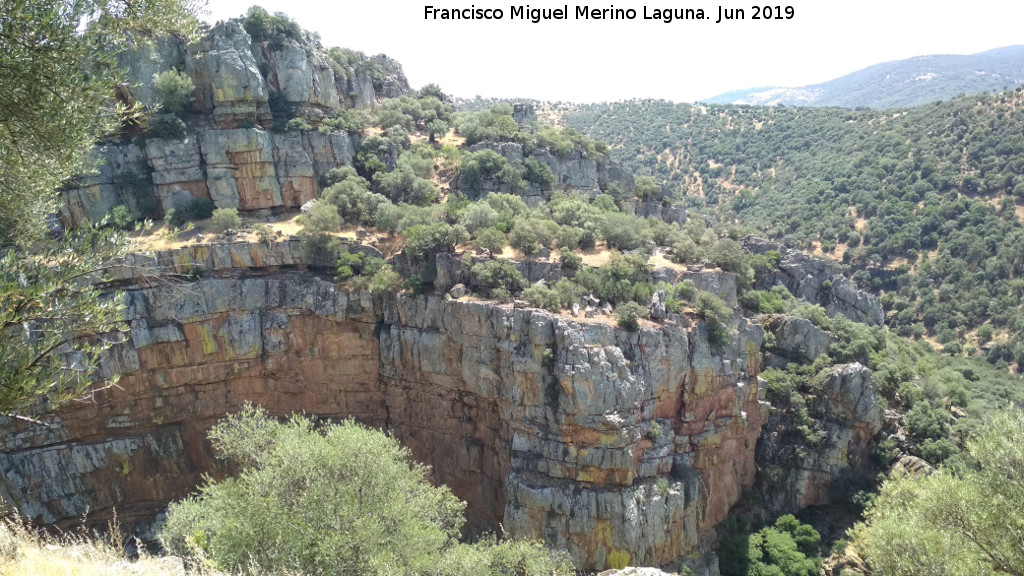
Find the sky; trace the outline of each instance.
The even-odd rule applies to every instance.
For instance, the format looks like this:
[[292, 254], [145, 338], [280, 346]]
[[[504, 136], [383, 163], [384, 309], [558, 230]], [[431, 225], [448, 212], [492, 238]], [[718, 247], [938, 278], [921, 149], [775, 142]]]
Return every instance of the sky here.
[[[797, 87], [830, 80], [874, 64], [928, 54], [970, 54], [1008, 45], [1024, 44], [1024, 2], [1001, 0], [974, 0], [967, 2], [908, 0], [813, 0], [769, 5], [793, 8], [793, 19], [753, 20], [752, 4], [653, 0], [649, 3], [568, 4], [569, 19], [534, 22], [510, 18], [511, 4], [488, 0], [334, 0], [210, 0], [205, 18], [209, 22], [240, 16], [255, 2], [271, 12], [284, 12], [305, 28], [320, 33], [324, 46], [340, 46], [371, 54], [384, 53], [400, 62], [413, 89], [434, 82], [449, 94], [461, 97], [525, 98], [582, 103], [644, 98], [691, 102], [736, 89], [770, 86]], [[503, 9], [503, 20], [426, 20], [425, 7]], [[706, 20], [678, 20], [670, 23], [643, 19], [645, 6], [648, 14], [659, 8], [703, 8]], [[576, 7], [636, 9], [636, 20], [575, 20]], [[747, 18], [716, 23], [720, 8], [742, 8]], [[566, 3], [533, 2], [531, 8], [562, 8]]]

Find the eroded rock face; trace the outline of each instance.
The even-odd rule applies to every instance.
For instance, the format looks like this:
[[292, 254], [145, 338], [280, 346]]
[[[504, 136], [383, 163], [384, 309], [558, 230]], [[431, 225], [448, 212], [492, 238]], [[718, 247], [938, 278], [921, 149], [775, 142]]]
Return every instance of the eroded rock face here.
[[829, 346], [835, 342], [836, 338], [831, 334], [815, 326], [811, 321], [801, 318], [783, 315], [775, 315], [765, 320], [764, 327], [775, 336], [775, 345], [770, 350], [770, 354], [766, 360], [768, 366], [781, 368], [791, 362], [803, 364], [810, 364], [820, 355], [828, 352]]
[[[167, 271], [206, 270], [199, 282], [134, 284], [126, 291], [131, 339], [105, 356], [101, 369], [124, 374], [117, 387], [97, 392], [92, 403], [71, 406], [53, 414], [53, 428], [7, 422], [0, 462], [3, 495], [36, 521], [72, 524], [87, 513], [91, 522], [102, 523], [116, 506], [118, 519], [126, 525], [146, 523], [170, 500], [184, 496], [200, 482], [202, 473], [224, 474], [204, 435], [214, 421], [250, 400], [279, 415], [298, 410], [325, 417], [345, 417], [390, 430], [466, 502], [471, 527], [542, 539], [568, 548], [581, 567], [600, 568], [625, 563], [656, 565], [670, 562], [698, 548], [755, 477], [754, 447], [768, 410], [758, 397], [760, 328], [734, 319], [728, 343], [712, 346], [705, 326], [671, 323], [630, 333], [602, 323], [568, 320], [537, 310], [497, 306], [490, 303], [445, 301], [442, 297], [349, 294], [333, 283], [289, 266], [301, 262], [295, 243], [265, 245], [237, 243], [158, 253], [155, 261]], [[127, 267], [121, 276], [130, 280], [138, 271]]]
[[[342, 133], [322, 134], [316, 131], [276, 133], [270, 131], [276, 119], [282, 123], [296, 116], [315, 121], [342, 109], [373, 107], [378, 98], [401, 96], [410, 90], [400, 65], [384, 55], [368, 58], [358, 55], [346, 67], [332, 61], [323, 48], [309, 40], [302, 44], [290, 39], [275, 47], [254, 43], [238, 18], [214, 25], [199, 41], [186, 47], [178, 38], [161, 38], [120, 55], [130, 81], [121, 96], [151, 108], [158, 104], [153, 82], [158, 74], [174, 69], [189, 75], [197, 89], [188, 120], [187, 136], [179, 140], [153, 137], [137, 143], [111, 143], [93, 150], [99, 173], [79, 177], [78, 185], [66, 191], [62, 219], [67, 227], [80, 227], [99, 220], [117, 205], [125, 205], [135, 217], [160, 217], [172, 208], [180, 209], [196, 198], [211, 198], [216, 207], [255, 210], [297, 206], [319, 195], [319, 183], [330, 169], [351, 164], [361, 137]], [[377, 72], [374, 80], [366, 70], [371, 64]]]
[[882, 308], [876, 297], [866, 292], [856, 289], [846, 277], [834, 273], [831, 264], [824, 260], [812, 258], [801, 252], [755, 236], [746, 236], [742, 242], [744, 249], [752, 253], [758, 254], [777, 250], [782, 256], [774, 271], [756, 279], [755, 289], [768, 289], [776, 285], [783, 285], [796, 297], [824, 307], [829, 316], [840, 314], [854, 321], [876, 326], [882, 325], [884, 318]]
[[215, 25], [204, 38], [189, 47], [186, 71], [196, 85], [195, 110], [212, 113], [214, 121], [219, 128], [235, 128], [246, 122], [260, 123], [266, 125], [271, 121], [268, 87], [254, 56], [252, 40], [242, 25], [241, 20], [235, 19]]
[[113, 144], [96, 149], [95, 153], [101, 160], [98, 174], [81, 179], [81, 186], [66, 191], [62, 217], [70, 227], [80, 227], [99, 220], [115, 206], [124, 205], [137, 217], [159, 216], [172, 209], [183, 209], [195, 198], [210, 198], [217, 208], [235, 208], [246, 211], [284, 207], [295, 208], [319, 196], [321, 180], [331, 169], [352, 163], [360, 137], [340, 133], [298, 132], [275, 133], [256, 128], [200, 131], [183, 139], [148, 139], [142, 147], [135, 144]]
[[763, 467], [780, 465], [783, 478], [776, 478], [771, 489], [761, 491], [767, 495], [771, 510], [794, 511], [805, 507], [832, 503], [835, 499], [834, 484], [844, 474], [869, 474], [873, 471], [870, 459], [875, 446], [874, 437], [882, 428], [882, 416], [869, 368], [856, 363], [833, 366], [822, 382], [822, 392], [814, 409], [822, 413], [826, 440], [817, 448], [804, 446], [803, 456], [794, 457], [785, 433], [781, 431], [777, 415], [771, 417], [758, 445], [758, 463]]

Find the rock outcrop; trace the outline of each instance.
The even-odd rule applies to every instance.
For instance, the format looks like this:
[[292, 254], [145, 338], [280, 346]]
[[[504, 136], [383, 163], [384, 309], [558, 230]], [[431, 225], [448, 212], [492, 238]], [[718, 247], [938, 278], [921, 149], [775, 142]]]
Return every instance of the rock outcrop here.
[[195, 198], [210, 198], [217, 208], [235, 208], [245, 211], [279, 208], [297, 208], [320, 194], [319, 182], [332, 168], [351, 164], [359, 143], [359, 136], [340, 133], [298, 132], [276, 133], [256, 128], [241, 128], [229, 130], [200, 130], [182, 139], [148, 139], [143, 148], [134, 143], [109, 144], [94, 151], [102, 159], [98, 174], [81, 178], [77, 186], [66, 191], [62, 216], [67, 226], [80, 227], [99, 220], [115, 206], [124, 205], [137, 217], [162, 215], [171, 209], [185, 208]]
[[[529, 188], [520, 194], [528, 205], [535, 206], [547, 200], [554, 191], [579, 192], [593, 197], [603, 192], [613, 192], [617, 200], [632, 195], [634, 184], [633, 174], [617, 163], [602, 155], [592, 158], [579, 148], [575, 148], [565, 156], [560, 156], [545, 148], [538, 148], [526, 155], [521, 144], [513, 142], [482, 142], [469, 147], [472, 152], [489, 149], [503, 156], [513, 166], [522, 167], [526, 159], [531, 158], [550, 168], [555, 177], [555, 185], [551, 188], [543, 188], [537, 183], [527, 183]], [[484, 180], [481, 184], [482, 194], [494, 192], [508, 192], [507, 186], [493, 180]], [[451, 183], [452, 190], [461, 190], [462, 183], [457, 176]]]
[[[354, 417], [367, 424], [390, 430], [467, 503], [471, 528], [540, 538], [569, 550], [581, 568], [666, 564], [706, 544], [714, 527], [755, 479], [754, 447], [768, 412], [757, 387], [762, 330], [735, 317], [726, 344], [712, 346], [706, 326], [679, 321], [630, 333], [604, 323], [569, 320], [542, 311], [424, 296], [378, 295], [345, 292], [331, 282], [293, 267], [302, 261], [296, 243], [224, 244], [158, 253], [153, 260], [136, 255], [123, 271], [131, 339], [103, 357], [102, 371], [123, 373], [117, 386], [96, 392], [91, 401], [48, 415], [51, 427], [8, 421], [0, 461], [2, 497], [18, 504], [32, 520], [67, 525], [85, 518], [99, 524], [116, 512], [126, 525], [146, 523], [170, 500], [185, 495], [201, 482], [202, 473], [223, 474], [204, 432], [219, 418], [251, 400], [280, 415], [298, 410], [324, 417]], [[140, 275], [139, 266], [149, 263], [162, 268], [162, 276], [191, 273], [196, 282], [153, 281]]]
[[755, 289], [768, 289], [776, 285], [783, 285], [795, 296], [808, 302], [821, 305], [830, 316], [840, 314], [852, 320], [875, 326], [882, 325], [884, 317], [882, 308], [876, 297], [866, 292], [856, 289], [846, 277], [834, 273], [832, 264], [824, 260], [812, 258], [801, 252], [755, 236], [747, 236], [742, 241], [744, 249], [757, 255], [776, 250], [781, 256], [775, 269], [765, 275], [759, 275], [755, 282]]
[[186, 47], [178, 38], [161, 38], [120, 55], [131, 81], [125, 98], [152, 108], [158, 104], [154, 83], [156, 75], [173, 69], [185, 72], [196, 86], [194, 101], [187, 117], [188, 130], [182, 138], [149, 137], [132, 142], [110, 142], [92, 152], [99, 165], [98, 173], [82, 176], [66, 190], [62, 218], [67, 227], [80, 227], [98, 220], [119, 204], [127, 207], [134, 217], [159, 217], [171, 209], [184, 209], [195, 198], [210, 198], [216, 207], [247, 211], [297, 207], [320, 194], [319, 184], [330, 169], [351, 164], [361, 137], [340, 132], [271, 132], [273, 127], [297, 116], [315, 122], [342, 109], [373, 107], [378, 98], [397, 97], [410, 91], [400, 65], [383, 55], [368, 58], [355, 53], [353, 62], [336, 63], [314, 39], [287, 39], [279, 44], [253, 42], [238, 18], [213, 26], [199, 41]]
[[766, 318], [763, 324], [764, 328], [774, 336], [775, 344], [769, 348], [766, 362], [767, 366], [780, 368], [791, 362], [802, 364], [810, 364], [819, 356], [828, 352], [829, 347], [837, 340], [833, 335], [815, 326], [811, 321], [801, 318], [783, 315], [777, 315]]
[[882, 415], [878, 404], [870, 370], [858, 363], [834, 366], [822, 380], [820, 393], [812, 410], [821, 415], [825, 437], [817, 447], [801, 445], [800, 450], [793, 450], [792, 439], [788, 439], [780, 414], [772, 414], [758, 445], [758, 463], [764, 467], [775, 466], [778, 477], [767, 479], [772, 485], [763, 491], [770, 509], [781, 511], [794, 511], [805, 507], [832, 503], [836, 499], [837, 481], [855, 479], [856, 475], [870, 474], [872, 470], [871, 459], [875, 436], [882, 428]]

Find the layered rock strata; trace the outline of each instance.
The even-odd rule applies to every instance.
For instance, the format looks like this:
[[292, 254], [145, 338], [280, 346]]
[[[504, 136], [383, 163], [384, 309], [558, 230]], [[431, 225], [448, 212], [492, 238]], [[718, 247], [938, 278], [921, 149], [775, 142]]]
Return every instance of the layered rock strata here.
[[[569, 550], [581, 568], [666, 564], [696, 549], [755, 478], [754, 446], [768, 412], [757, 391], [761, 330], [736, 317], [726, 343], [712, 346], [706, 327], [681, 318], [627, 333], [601, 321], [581, 322], [540, 311], [478, 302], [447, 301], [440, 297], [348, 293], [329, 281], [293, 267], [301, 261], [296, 244], [199, 246], [155, 256], [165, 275], [144, 281], [133, 266], [123, 270], [131, 331], [129, 341], [106, 354], [101, 369], [124, 374], [118, 385], [48, 416], [52, 426], [7, 422], [0, 462], [3, 496], [35, 521], [69, 525], [84, 517], [98, 524], [114, 514], [125, 524], [142, 523], [201, 483], [202, 473], [223, 474], [204, 433], [217, 419], [251, 401], [279, 415], [299, 410], [322, 417], [349, 417], [393, 432], [420, 460], [432, 466], [434, 477], [467, 501], [471, 528], [540, 538]], [[201, 280], [172, 282], [174, 273], [198, 273]]]
[[315, 122], [346, 108], [371, 108], [380, 97], [397, 97], [410, 91], [400, 65], [386, 56], [364, 57], [355, 53], [351, 63], [337, 63], [313, 39], [285, 39], [279, 43], [254, 43], [237, 18], [212, 27], [197, 43], [186, 46], [177, 38], [161, 38], [119, 56], [130, 78], [126, 98], [152, 108], [159, 104], [154, 84], [158, 74], [174, 69], [189, 75], [197, 89], [188, 117], [188, 131], [182, 138], [149, 137], [135, 142], [111, 142], [92, 151], [98, 170], [82, 176], [66, 190], [62, 218], [67, 227], [80, 227], [97, 221], [117, 206], [124, 204], [135, 217], [159, 217], [171, 209], [184, 209], [196, 198], [210, 198], [216, 207], [248, 211], [279, 208], [296, 208], [319, 195], [319, 183], [331, 168], [351, 164], [361, 137], [337, 132], [324, 134], [314, 131], [271, 133], [272, 126], [298, 116]]

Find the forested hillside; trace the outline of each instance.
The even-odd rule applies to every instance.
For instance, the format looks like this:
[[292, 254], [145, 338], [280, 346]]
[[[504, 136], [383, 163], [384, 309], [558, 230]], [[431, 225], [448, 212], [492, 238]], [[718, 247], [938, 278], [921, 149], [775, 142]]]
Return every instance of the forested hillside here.
[[653, 174], [691, 207], [740, 224], [791, 246], [819, 253], [850, 265], [858, 284], [880, 291], [888, 324], [901, 335], [934, 339], [948, 354], [982, 355], [1000, 367], [1024, 362], [1024, 309], [1021, 305], [1024, 283], [1019, 277], [1024, 263], [1024, 209], [1017, 205], [1024, 197], [1024, 97], [1019, 90], [995, 95], [982, 95], [900, 111], [731, 106], [697, 106], [659, 101], [637, 101], [579, 106], [563, 115], [566, 125], [610, 143], [612, 156], [639, 172]]

